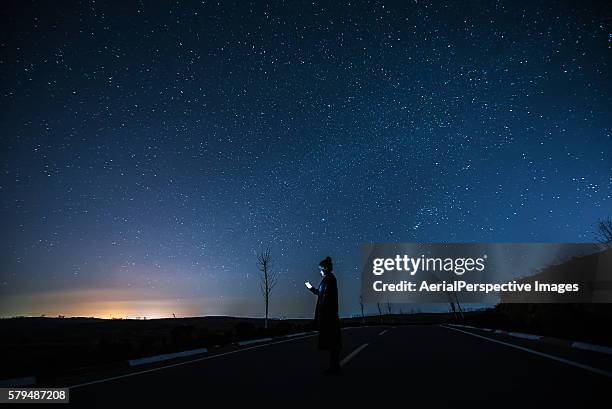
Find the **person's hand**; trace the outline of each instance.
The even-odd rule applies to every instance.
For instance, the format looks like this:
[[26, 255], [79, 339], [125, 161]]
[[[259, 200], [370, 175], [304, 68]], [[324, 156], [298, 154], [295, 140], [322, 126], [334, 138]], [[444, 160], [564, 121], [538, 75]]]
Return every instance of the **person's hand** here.
[[309, 281], [307, 281], [306, 280], [305, 285], [309, 290], [313, 287]]

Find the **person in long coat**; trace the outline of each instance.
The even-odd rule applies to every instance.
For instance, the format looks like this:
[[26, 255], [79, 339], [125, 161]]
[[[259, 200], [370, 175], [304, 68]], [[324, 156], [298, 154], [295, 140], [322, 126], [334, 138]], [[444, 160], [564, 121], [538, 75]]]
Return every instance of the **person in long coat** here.
[[327, 372], [332, 373], [338, 373], [340, 370], [339, 356], [342, 344], [339, 315], [338, 314], [338, 291], [337, 280], [333, 273], [333, 264], [331, 257], [327, 257], [319, 263], [319, 268], [323, 277], [317, 289], [308, 282], [306, 282], [307, 288], [317, 296], [317, 301], [314, 320], [319, 332], [318, 339], [318, 348], [322, 350], [328, 350], [330, 353], [330, 365]]

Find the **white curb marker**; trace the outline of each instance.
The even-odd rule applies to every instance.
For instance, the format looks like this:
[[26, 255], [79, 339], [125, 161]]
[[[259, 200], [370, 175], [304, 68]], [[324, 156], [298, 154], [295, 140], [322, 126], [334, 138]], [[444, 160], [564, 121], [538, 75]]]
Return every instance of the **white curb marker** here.
[[240, 347], [241, 346], [259, 343], [272, 341], [273, 339], [269, 337], [268, 338], [264, 338], [258, 339], [253, 340], [241, 341], [237, 343]]
[[173, 353], [164, 354], [153, 356], [136, 359], [128, 360], [128, 364], [131, 366], [135, 366], [172, 359], [182, 357], [200, 354], [208, 352], [206, 348], [200, 348], [198, 349], [184, 351]]

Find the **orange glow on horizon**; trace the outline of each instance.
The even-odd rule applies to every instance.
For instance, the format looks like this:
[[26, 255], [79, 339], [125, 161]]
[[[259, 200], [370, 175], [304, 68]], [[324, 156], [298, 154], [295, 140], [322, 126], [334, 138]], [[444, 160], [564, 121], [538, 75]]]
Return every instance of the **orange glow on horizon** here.
[[44, 316], [55, 317], [59, 316], [74, 317], [91, 317], [108, 319], [113, 318], [168, 318], [174, 316], [193, 316], [204, 315], [206, 300], [193, 298], [170, 298], [166, 295], [147, 289], [82, 289], [39, 293], [4, 297], [0, 306], [0, 315], [4, 317], [19, 316]]

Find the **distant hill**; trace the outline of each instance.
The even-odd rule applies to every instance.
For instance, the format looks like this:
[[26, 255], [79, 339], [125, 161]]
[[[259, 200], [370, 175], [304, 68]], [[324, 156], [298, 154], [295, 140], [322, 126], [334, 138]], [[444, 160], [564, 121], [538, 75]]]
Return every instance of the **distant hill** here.
[[612, 301], [612, 248], [596, 253], [574, 257], [562, 263], [549, 266], [534, 274], [516, 281], [522, 283], [530, 283], [534, 287], [536, 282], [541, 283], [563, 283], [570, 284], [575, 283], [579, 285], [580, 292], [566, 292], [562, 294], [551, 292], [547, 293], [525, 292], [509, 292], [501, 294], [501, 303], [599, 303]]

